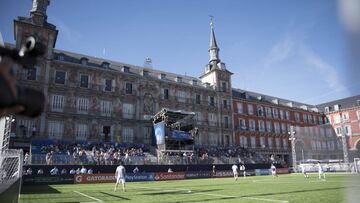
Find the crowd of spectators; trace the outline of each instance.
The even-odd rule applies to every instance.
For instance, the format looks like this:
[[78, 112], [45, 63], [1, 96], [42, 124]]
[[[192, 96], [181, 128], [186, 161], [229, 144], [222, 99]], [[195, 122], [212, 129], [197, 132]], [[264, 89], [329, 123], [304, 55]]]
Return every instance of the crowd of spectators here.
[[[90, 164], [99, 165], [116, 165], [122, 162], [125, 164], [146, 164], [151, 155], [145, 156], [149, 149], [147, 146], [143, 145], [111, 143], [97, 143], [93, 142], [73, 143], [49, 143], [35, 146], [37, 147], [37, 154], [44, 155], [45, 153], [45, 161], [47, 165], [64, 164], [73, 164], [86, 165]], [[261, 164], [276, 163], [284, 164], [284, 161], [278, 157], [276, 157], [269, 155], [262, 155], [255, 152], [250, 149], [239, 147], [209, 146], [204, 146], [196, 145], [193, 152], [169, 152], [159, 153], [157, 156], [157, 164], [208, 164], [235, 163], [233, 162], [252, 164], [257, 163]], [[25, 155], [25, 165], [29, 163], [29, 155]], [[57, 159], [61, 156], [61, 160]]]
[[61, 143], [43, 144], [35, 147], [39, 148], [38, 153], [32, 153], [33, 157], [45, 154], [45, 161], [47, 165], [60, 164], [86, 164], [109, 165], [117, 164], [121, 161], [126, 163], [130, 163], [134, 157], [141, 157], [145, 156], [144, 152], [148, 149], [143, 145], [129, 145], [114, 143], [95, 143], [91, 142], [87, 143], [63, 143], [59, 142]]

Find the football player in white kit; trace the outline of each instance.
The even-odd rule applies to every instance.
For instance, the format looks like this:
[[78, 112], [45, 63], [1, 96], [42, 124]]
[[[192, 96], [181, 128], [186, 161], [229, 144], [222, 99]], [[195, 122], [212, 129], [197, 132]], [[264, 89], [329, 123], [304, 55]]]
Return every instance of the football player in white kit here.
[[123, 192], [125, 192], [125, 182], [126, 172], [125, 168], [122, 164], [121, 162], [120, 164], [116, 169], [115, 176], [116, 180], [115, 189], [114, 187], [114, 192], [116, 192], [119, 182], [120, 183], [122, 184]]
[[302, 171], [302, 173], [306, 179], [307, 178], [309, 177], [306, 171], [305, 165], [304, 164], [300, 164], [300, 167]]
[[322, 176], [324, 181], [326, 179], [325, 174], [322, 167], [320, 162], [319, 161], [317, 165], [318, 167], [319, 180], [322, 179]]
[[271, 168], [272, 176], [275, 177], [279, 177], [277, 176], [276, 167], [272, 164], [271, 164]]
[[232, 167], [233, 172], [234, 176], [234, 178], [237, 182], [238, 178], [238, 167], [235, 163]]

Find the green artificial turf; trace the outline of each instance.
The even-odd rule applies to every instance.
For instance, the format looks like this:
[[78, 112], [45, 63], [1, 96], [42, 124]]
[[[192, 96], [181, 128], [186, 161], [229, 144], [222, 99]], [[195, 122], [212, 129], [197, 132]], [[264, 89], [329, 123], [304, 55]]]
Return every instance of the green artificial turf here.
[[61, 203], [96, 202], [171, 202], [267, 202], [271, 203], [278, 202], [322, 202], [326, 203], [353, 202], [360, 201], [360, 176], [347, 174], [327, 174], [326, 181], [317, 180], [317, 174], [310, 174], [310, 178], [306, 179], [301, 174], [292, 174], [290, 175], [280, 175], [277, 179], [270, 176], [256, 176], [244, 178], [239, 178], [238, 182], [231, 178], [194, 179], [190, 180], [162, 181], [127, 183], [127, 191], [123, 193], [120, 186], [117, 192], [113, 191], [114, 184], [105, 183], [103, 184], [80, 184], [37, 186], [23, 186], [20, 198], [21, 203], [33, 202], [34, 203], [57, 202]]

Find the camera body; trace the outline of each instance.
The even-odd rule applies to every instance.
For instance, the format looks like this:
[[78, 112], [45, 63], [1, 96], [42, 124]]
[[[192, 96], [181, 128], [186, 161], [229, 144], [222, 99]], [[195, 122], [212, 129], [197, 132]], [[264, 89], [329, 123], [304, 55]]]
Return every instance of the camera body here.
[[[16, 89], [17, 93], [16, 95], [12, 94], [11, 88], [7, 85], [7, 81], [0, 74], [0, 108], [10, 108], [14, 106], [23, 106], [24, 110], [18, 114], [31, 117], [39, 116], [43, 111], [45, 104], [45, 98], [44, 94], [40, 91], [25, 87], [17, 85]], [[21, 46], [20, 50], [15, 49], [11, 49], [0, 47], [0, 56], [4, 56], [9, 57], [16, 63], [20, 65], [24, 68], [34, 66], [37, 62], [37, 58], [45, 53], [45, 46], [40, 43], [36, 42], [34, 37], [31, 36], [26, 39], [25, 43]]]

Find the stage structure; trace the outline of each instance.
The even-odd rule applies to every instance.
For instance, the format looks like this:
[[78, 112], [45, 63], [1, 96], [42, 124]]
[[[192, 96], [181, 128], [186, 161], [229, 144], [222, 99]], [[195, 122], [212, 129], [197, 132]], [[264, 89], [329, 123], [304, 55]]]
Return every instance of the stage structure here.
[[198, 133], [198, 129], [194, 125], [194, 121], [193, 117], [195, 116], [195, 112], [189, 112], [178, 110], [172, 110], [164, 108], [156, 114], [153, 118], [153, 122], [156, 141], [157, 148], [158, 152], [158, 156], [167, 152], [193, 152], [194, 148], [195, 138]]

